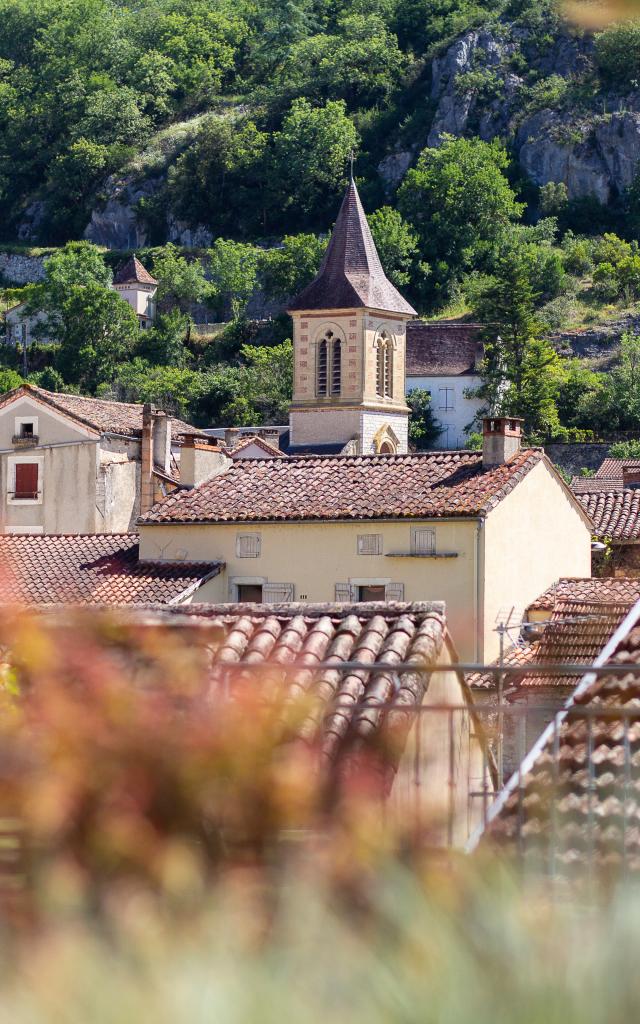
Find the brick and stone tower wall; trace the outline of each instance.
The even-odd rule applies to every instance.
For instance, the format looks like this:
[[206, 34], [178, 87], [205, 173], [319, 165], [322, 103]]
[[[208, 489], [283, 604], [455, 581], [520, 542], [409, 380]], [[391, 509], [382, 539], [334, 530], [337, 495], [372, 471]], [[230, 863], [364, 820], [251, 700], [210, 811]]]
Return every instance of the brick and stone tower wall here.
[[359, 453], [407, 452], [408, 410], [405, 399], [406, 322], [416, 314], [384, 274], [354, 182], [350, 182], [318, 277], [289, 305], [294, 327], [294, 394], [290, 414], [291, 446], [345, 445], [354, 440]]

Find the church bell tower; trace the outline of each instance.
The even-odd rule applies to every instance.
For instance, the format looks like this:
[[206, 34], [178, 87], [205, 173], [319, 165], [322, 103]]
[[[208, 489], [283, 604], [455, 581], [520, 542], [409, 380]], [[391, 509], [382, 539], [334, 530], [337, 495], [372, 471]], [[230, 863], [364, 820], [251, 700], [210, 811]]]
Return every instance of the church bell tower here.
[[290, 414], [290, 451], [317, 453], [394, 454], [408, 451], [408, 409], [405, 398], [406, 322], [417, 315], [385, 276], [353, 178], [352, 177], [318, 275], [291, 303], [288, 310], [293, 320], [294, 366], [294, 391]]

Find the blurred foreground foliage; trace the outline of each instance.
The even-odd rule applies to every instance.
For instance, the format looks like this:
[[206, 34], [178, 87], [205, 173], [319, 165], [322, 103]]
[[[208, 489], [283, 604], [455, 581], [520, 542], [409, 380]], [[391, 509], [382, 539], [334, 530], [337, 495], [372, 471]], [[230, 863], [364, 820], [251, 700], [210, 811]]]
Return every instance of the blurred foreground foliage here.
[[525, 878], [484, 850], [480, 856], [448, 858], [381, 826], [379, 793], [362, 771], [330, 803], [310, 747], [285, 741], [310, 705], [265, 705], [271, 679], [246, 672], [235, 681], [234, 703], [211, 705], [209, 652], [220, 640], [212, 630], [146, 629], [134, 620], [86, 613], [45, 630], [25, 614], [0, 617], [0, 645], [13, 653], [1, 679], [0, 795], [4, 841], [19, 819], [24, 861], [14, 887], [7, 886], [6, 859], [1, 860], [0, 1020], [20, 1024], [129, 1021], [330, 1024], [454, 1024], [626, 1022], [635, 1018], [640, 986], [635, 960], [640, 928], [638, 893], [630, 888], [588, 905], [555, 898], [551, 880]]

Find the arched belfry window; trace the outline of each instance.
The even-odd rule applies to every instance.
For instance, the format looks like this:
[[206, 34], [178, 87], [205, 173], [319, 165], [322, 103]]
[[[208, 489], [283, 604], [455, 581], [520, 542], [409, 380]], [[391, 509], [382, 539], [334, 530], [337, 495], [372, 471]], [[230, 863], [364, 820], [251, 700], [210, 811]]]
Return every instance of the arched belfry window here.
[[393, 385], [393, 340], [386, 331], [382, 331], [379, 335], [376, 341], [376, 389], [378, 397], [392, 397]]
[[342, 341], [338, 337], [333, 341], [332, 352], [331, 395], [339, 395], [341, 391], [341, 372], [342, 350]]
[[319, 340], [317, 346], [317, 367], [316, 392], [319, 397], [333, 396], [340, 395], [342, 380], [342, 340], [332, 329], [328, 329]]

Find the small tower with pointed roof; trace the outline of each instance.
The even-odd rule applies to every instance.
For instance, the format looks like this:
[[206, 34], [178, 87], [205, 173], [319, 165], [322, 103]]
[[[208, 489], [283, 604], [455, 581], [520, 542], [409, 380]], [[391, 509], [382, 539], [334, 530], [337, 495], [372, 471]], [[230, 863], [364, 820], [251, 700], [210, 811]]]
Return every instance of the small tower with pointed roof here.
[[294, 391], [290, 414], [290, 442], [292, 451], [339, 451], [346, 446], [359, 454], [403, 453], [408, 449], [408, 409], [405, 399], [405, 358], [406, 322], [417, 314], [385, 276], [353, 178], [352, 176], [321, 267], [315, 279], [290, 303], [289, 312], [293, 320], [294, 348]]
[[156, 296], [158, 284], [134, 254], [120, 269], [115, 276], [113, 282], [113, 287], [132, 308], [138, 317], [141, 329], [144, 329], [151, 326], [155, 318], [156, 306]]

